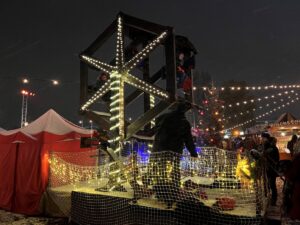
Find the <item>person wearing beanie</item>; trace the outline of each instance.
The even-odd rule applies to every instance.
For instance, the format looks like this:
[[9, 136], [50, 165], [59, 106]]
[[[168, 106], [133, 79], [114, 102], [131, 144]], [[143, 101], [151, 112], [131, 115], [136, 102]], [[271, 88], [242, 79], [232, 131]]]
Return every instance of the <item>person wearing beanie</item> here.
[[180, 183], [180, 158], [185, 146], [190, 153], [191, 157], [197, 157], [197, 155], [191, 132], [191, 127], [185, 116], [186, 111], [192, 107], [188, 102], [178, 102], [176, 108], [172, 111], [161, 116], [156, 121], [156, 126], [154, 127], [155, 133], [154, 143], [152, 153], [150, 158], [149, 175], [156, 197], [160, 200], [166, 203], [168, 208], [171, 208], [173, 204], [178, 198]]

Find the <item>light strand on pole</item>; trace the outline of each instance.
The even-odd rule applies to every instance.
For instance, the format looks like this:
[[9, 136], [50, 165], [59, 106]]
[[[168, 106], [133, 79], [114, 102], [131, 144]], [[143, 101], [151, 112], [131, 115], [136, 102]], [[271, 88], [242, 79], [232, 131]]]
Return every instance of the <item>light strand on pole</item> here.
[[124, 64], [124, 60], [123, 45], [123, 31], [122, 20], [121, 16], [119, 16], [117, 22], [118, 20], [117, 29], [117, 36], [116, 53], [116, 66], [118, 69], [120, 71]]
[[[152, 95], [150, 95], [150, 109], [154, 108], [155, 104], [155, 97]], [[150, 123], [151, 128], [153, 128], [155, 125], [155, 119], [152, 119]]]

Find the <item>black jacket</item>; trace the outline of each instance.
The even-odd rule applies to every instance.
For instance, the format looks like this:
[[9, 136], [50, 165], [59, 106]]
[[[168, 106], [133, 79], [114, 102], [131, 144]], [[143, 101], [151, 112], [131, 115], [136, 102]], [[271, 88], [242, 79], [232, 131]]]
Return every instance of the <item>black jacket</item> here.
[[197, 157], [197, 154], [195, 150], [195, 147], [191, 133], [191, 127], [184, 114], [185, 113], [175, 112], [177, 111], [165, 114], [157, 118], [156, 122], [155, 131], [156, 132], [154, 142], [153, 151], [156, 152], [167, 151], [171, 151], [182, 154], [183, 149], [185, 144], [192, 157]]
[[264, 154], [266, 158], [267, 162], [267, 173], [268, 175], [277, 176], [277, 173], [279, 161], [279, 152], [278, 148], [274, 145], [268, 145], [266, 146], [265, 147]]

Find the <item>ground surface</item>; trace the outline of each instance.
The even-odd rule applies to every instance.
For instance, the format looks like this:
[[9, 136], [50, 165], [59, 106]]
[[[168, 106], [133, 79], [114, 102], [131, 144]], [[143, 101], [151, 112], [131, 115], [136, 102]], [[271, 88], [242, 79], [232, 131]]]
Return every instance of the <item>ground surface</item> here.
[[0, 211], [0, 225], [63, 225], [67, 224], [67, 220], [65, 219], [56, 218], [36, 217], [28, 217], [23, 215], [17, 214], [12, 213], [1, 210]]

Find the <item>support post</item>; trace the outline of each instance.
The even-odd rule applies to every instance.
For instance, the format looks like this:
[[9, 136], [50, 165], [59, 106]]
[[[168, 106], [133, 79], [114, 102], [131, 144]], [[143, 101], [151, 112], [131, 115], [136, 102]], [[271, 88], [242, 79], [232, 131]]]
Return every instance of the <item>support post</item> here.
[[173, 30], [173, 28], [169, 27], [168, 30], [168, 35], [165, 40], [165, 49], [166, 69], [166, 91], [169, 92], [169, 101], [172, 102], [176, 100], [176, 63], [175, 44], [175, 40]]

